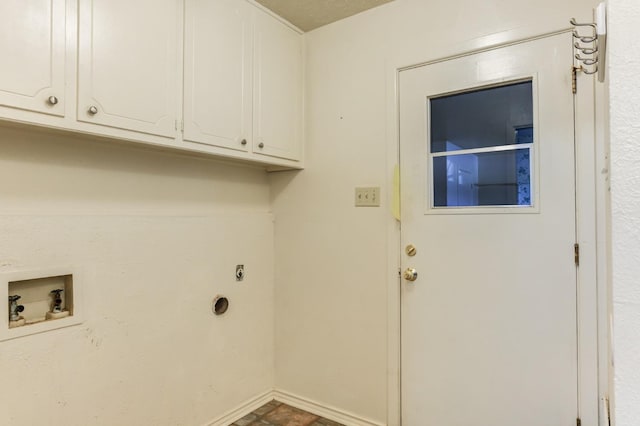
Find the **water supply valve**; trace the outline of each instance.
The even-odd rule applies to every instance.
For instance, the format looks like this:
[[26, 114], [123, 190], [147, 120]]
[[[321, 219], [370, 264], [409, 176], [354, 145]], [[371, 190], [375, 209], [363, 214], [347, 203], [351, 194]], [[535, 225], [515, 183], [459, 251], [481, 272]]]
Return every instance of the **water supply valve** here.
[[61, 289], [55, 289], [57, 290], [53, 290], [49, 293], [52, 295], [53, 299], [52, 307], [51, 308], [51, 312], [55, 313], [59, 313], [62, 312], [62, 302], [61, 293], [65, 290]]
[[19, 321], [21, 318], [20, 313], [24, 311], [24, 306], [17, 303], [18, 300], [22, 297], [18, 295], [9, 296], [9, 317], [10, 321]]
[[52, 299], [50, 307], [50, 311], [46, 312], [45, 317], [46, 320], [50, 320], [63, 318], [69, 316], [70, 312], [63, 308], [63, 300], [61, 294], [65, 289], [56, 289], [49, 292], [49, 296], [50, 295]]

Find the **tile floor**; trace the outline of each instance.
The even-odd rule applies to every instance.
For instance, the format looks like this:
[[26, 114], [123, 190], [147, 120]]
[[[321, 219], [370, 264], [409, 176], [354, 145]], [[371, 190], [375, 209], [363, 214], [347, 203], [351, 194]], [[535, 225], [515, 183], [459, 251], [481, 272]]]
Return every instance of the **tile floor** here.
[[273, 400], [259, 408], [232, 424], [231, 426], [345, 426], [341, 424], [318, 416]]

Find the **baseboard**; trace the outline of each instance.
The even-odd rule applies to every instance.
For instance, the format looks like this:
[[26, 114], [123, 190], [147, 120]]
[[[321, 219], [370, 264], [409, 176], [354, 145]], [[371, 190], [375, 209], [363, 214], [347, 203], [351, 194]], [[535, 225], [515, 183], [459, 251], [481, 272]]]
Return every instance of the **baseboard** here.
[[205, 426], [228, 426], [238, 420], [265, 404], [276, 398], [273, 390], [269, 390], [255, 397], [250, 399], [216, 419], [206, 424]]
[[336, 408], [321, 404], [306, 398], [300, 397], [284, 391], [276, 390], [272, 394], [273, 399], [286, 404], [343, 424], [347, 426], [385, 426], [384, 424], [368, 419], [360, 417], [356, 415]]
[[351, 413], [295, 395], [285, 391], [277, 390], [270, 390], [248, 400], [214, 420], [203, 426], [228, 426], [258, 408], [274, 399], [289, 405], [348, 426], [385, 426], [385, 424], [361, 417]]

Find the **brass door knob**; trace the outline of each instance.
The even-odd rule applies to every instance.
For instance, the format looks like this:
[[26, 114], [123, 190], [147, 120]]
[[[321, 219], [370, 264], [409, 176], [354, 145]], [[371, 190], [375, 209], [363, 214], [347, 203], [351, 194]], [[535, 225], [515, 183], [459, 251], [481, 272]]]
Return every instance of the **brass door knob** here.
[[404, 279], [411, 282], [416, 281], [418, 274], [417, 270], [414, 268], [407, 268], [404, 272]]

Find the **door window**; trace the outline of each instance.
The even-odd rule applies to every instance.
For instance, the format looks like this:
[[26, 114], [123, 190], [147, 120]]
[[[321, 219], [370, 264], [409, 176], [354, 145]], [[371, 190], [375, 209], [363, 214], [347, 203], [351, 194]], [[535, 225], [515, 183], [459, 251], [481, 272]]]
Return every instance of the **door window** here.
[[430, 141], [431, 209], [481, 207], [533, 207], [534, 143], [533, 84], [532, 79], [501, 86], [430, 98], [429, 103]]

